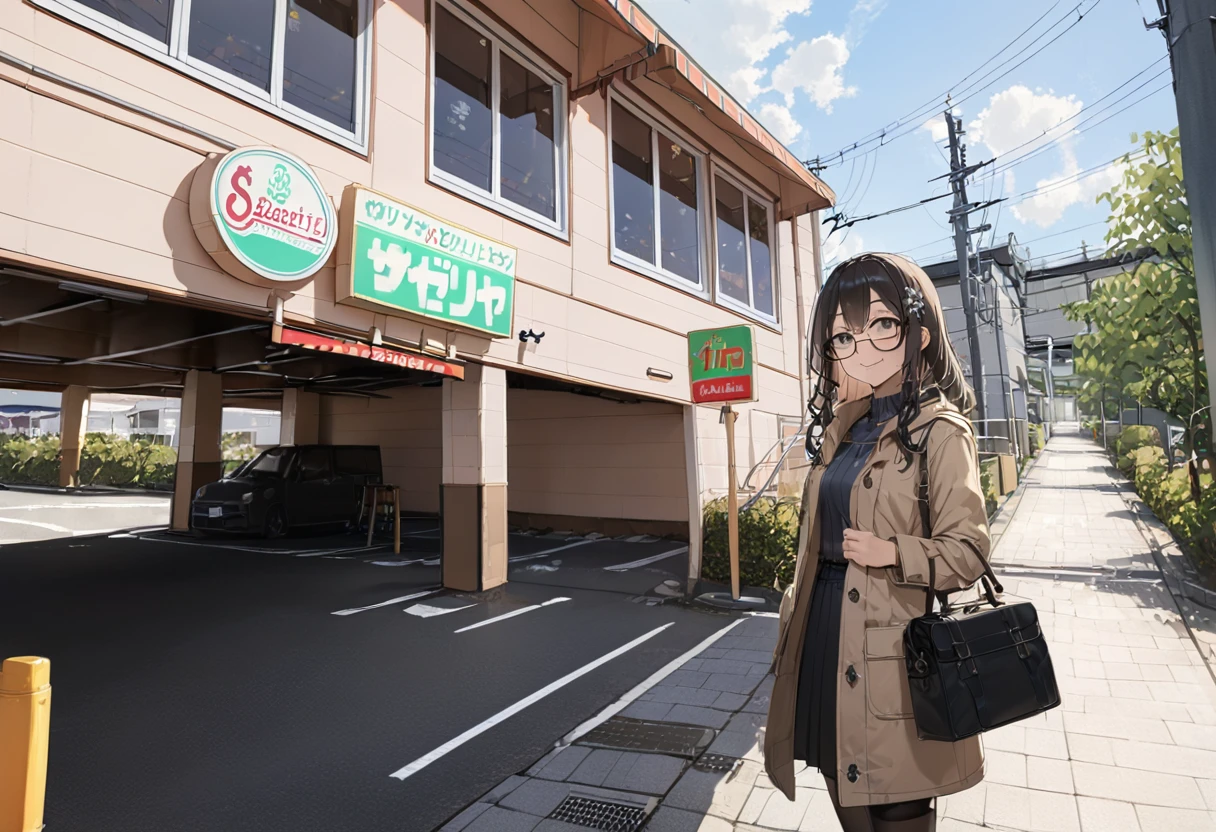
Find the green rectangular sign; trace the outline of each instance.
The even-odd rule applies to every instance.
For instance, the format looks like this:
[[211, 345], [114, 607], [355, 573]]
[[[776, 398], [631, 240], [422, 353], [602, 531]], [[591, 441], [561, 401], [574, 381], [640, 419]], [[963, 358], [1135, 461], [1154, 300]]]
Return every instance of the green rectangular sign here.
[[726, 403], [756, 400], [754, 377], [754, 329], [749, 324], [689, 332], [688, 345], [692, 402], [697, 403]]
[[353, 219], [351, 223], [350, 286], [349, 296], [502, 338], [513, 335], [513, 308], [517, 251], [513, 248], [487, 239], [373, 191], [355, 187], [353, 191]]

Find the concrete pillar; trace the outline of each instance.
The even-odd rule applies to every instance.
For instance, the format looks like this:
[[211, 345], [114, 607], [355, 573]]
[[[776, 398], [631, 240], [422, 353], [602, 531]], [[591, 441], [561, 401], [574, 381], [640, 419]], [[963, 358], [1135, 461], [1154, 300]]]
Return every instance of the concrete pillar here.
[[73, 385], [67, 387], [61, 395], [60, 422], [61, 456], [59, 475], [59, 487], [77, 486], [81, 452], [86, 432], [90, 400], [90, 391], [88, 387]]
[[464, 381], [444, 380], [442, 400], [442, 434], [443, 438], [441, 507], [443, 583], [445, 587], [466, 591], [482, 591], [507, 582], [507, 467], [506, 378], [504, 370], [470, 363]]
[[195, 491], [203, 485], [219, 480], [222, 474], [221, 448], [220, 444], [223, 403], [221, 375], [191, 369], [186, 375], [181, 404], [177, 465], [171, 527], [177, 530], [188, 530], [191, 504]]
[[320, 398], [318, 394], [305, 392], [294, 388], [288, 388], [283, 391], [279, 444], [284, 445], [296, 445], [315, 444], [320, 441]]
[[697, 420], [698, 408], [694, 405], [683, 406], [683, 418], [688, 496], [689, 546], [688, 572], [686, 591], [689, 595], [693, 592], [702, 572], [702, 476], [698, 443]]

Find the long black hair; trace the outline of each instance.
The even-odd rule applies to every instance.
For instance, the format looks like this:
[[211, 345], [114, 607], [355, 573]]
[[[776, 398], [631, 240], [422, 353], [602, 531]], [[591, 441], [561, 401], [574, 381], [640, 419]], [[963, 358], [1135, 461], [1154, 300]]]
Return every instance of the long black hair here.
[[[909, 430], [920, 411], [922, 387], [934, 386], [965, 415], [975, 407], [975, 398], [948, 337], [940, 301], [932, 283], [924, 271], [909, 260], [892, 254], [874, 253], [852, 257], [835, 267], [821, 290], [813, 312], [808, 345], [808, 370], [817, 378], [808, 406], [811, 415], [806, 441], [808, 457], [818, 463], [823, 437], [834, 416], [837, 389], [835, 361], [827, 350], [834, 320], [841, 313], [850, 329], [862, 330], [870, 317], [871, 289], [901, 322], [904, 353], [897, 435], [900, 445], [908, 455], [924, 451], [912, 441]], [[928, 345], [921, 349], [922, 329], [929, 333]]]

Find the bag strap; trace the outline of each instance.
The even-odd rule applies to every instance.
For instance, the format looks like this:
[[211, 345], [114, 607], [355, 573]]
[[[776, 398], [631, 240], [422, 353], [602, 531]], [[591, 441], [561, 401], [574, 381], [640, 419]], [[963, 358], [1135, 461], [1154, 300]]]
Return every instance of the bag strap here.
[[[923, 436], [923, 449], [919, 455], [919, 470], [918, 501], [922, 523], [922, 533], [925, 539], [932, 539], [932, 525], [929, 500], [930, 490], [928, 458], [929, 452], [929, 435], [934, 424], [942, 420], [961, 423], [960, 419], [955, 419], [952, 413], [935, 418], [926, 424]], [[988, 604], [995, 608], [1004, 604], [995, 597], [1004, 592], [1003, 587], [993, 572], [987, 560], [975, 549], [976, 555], [984, 566], [984, 572], [979, 579]], [[935, 597], [941, 602], [943, 617], [952, 611], [949, 600], [949, 593], [962, 590], [940, 591], [935, 590], [935, 577], [934, 558], [928, 558], [929, 576], [926, 598], [925, 616], [932, 615]], [[971, 423], [966, 423], [969, 430]]]

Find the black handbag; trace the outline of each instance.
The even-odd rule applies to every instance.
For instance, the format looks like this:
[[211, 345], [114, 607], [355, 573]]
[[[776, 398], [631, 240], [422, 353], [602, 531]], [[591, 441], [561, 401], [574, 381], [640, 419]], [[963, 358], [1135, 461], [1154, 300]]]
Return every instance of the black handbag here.
[[[960, 616], [950, 604], [948, 594], [934, 591], [934, 560], [930, 558], [926, 613], [908, 623], [904, 635], [905, 658], [917, 735], [923, 740], [956, 741], [1041, 713], [1059, 705], [1061, 700], [1046, 642], [1032, 603], [1004, 604], [995, 596], [1004, 591], [985, 559], [981, 580], [986, 601], [964, 606]], [[926, 451], [920, 454], [920, 504], [925, 537], [932, 537], [928, 503], [927, 434]], [[935, 597], [942, 603], [939, 611], [932, 610]], [[986, 602], [992, 609], [981, 609]]]

